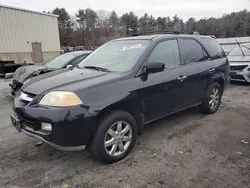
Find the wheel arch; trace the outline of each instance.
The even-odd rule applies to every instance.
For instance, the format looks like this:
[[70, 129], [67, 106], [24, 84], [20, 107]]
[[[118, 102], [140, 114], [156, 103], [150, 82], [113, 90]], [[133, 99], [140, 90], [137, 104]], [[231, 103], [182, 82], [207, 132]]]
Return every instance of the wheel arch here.
[[144, 120], [144, 104], [139, 98], [135, 98], [137, 99], [124, 100], [117, 102], [106, 107], [99, 112], [97, 116], [96, 126], [98, 126], [99, 123], [104, 116], [111, 111], [113, 111], [118, 110], [127, 112], [132, 115], [135, 119], [137, 124], [137, 133], [140, 134], [141, 134], [143, 130]]
[[217, 74], [215, 75], [214, 75], [210, 84], [214, 83], [218, 83], [221, 87], [223, 93], [225, 86], [225, 76], [222, 74]]

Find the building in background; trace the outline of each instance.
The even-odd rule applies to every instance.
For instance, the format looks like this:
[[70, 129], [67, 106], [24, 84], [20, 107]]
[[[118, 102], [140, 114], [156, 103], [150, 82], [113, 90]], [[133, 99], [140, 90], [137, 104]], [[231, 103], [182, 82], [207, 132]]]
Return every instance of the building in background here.
[[245, 44], [250, 43], [250, 37], [237, 37], [233, 38], [220, 38], [216, 39], [217, 41], [221, 46], [227, 55], [234, 47], [238, 46], [238, 42], [240, 44]]
[[49, 14], [33, 11], [13, 7], [2, 5], [0, 5], [0, 60], [13, 60], [17, 63], [25, 63], [23, 62], [31, 63], [29, 62], [40, 63], [45, 62], [51, 59], [60, 54], [60, 46], [58, 24], [57, 15]]

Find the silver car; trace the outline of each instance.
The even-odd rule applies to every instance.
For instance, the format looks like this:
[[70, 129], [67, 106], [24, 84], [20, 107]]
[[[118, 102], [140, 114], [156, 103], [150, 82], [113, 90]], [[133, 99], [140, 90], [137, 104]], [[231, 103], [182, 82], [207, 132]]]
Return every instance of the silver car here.
[[228, 54], [228, 58], [230, 63], [230, 74], [231, 80], [241, 81], [250, 83], [250, 43], [246, 43], [248, 44], [243, 44], [239, 45], [231, 50], [232, 51]]

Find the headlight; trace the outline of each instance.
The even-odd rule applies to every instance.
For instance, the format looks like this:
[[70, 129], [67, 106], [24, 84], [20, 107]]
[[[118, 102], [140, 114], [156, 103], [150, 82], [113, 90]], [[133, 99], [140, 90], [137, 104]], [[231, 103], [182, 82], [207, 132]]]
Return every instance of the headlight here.
[[39, 103], [39, 104], [49, 106], [59, 106], [64, 107], [69, 106], [73, 106], [77, 105], [82, 104], [82, 102], [76, 94], [72, 92], [62, 91], [52, 91], [54, 92], [49, 92], [49, 93], [45, 95]]

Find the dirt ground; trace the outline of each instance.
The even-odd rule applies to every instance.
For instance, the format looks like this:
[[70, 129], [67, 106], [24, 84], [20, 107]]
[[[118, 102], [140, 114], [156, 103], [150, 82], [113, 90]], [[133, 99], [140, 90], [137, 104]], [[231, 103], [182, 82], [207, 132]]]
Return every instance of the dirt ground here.
[[11, 106], [12, 104], [7, 83], [0, 79], [0, 187], [19, 188], [33, 188], [37, 187], [42, 188], [52, 187], [65, 188], [77, 187], [81, 188], [100, 187], [104, 188], [109, 187], [122, 187], [126, 188], [139, 187], [186, 187], [208, 187], [229, 188], [234, 187], [241, 188], [246, 187], [250, 188], [250, 142], [250, 108], [250, 85], [244, 85], [237, 83], [230, 86], [225, 93], [223, 99], [223, 103], [219, 111], [213, 115], [204, 115], [199, 112], [198, 108], [193, 108], [179, 113], [147, 125], [142, 136], [139, 136], [136, 145], [130, 154], [123, 160], [117, 163], [109, 165], [104, 165], [93, 159], [89, 153], [85, 151], [77, 152], [64, 152], [58, 151], [44, 144], [39, 147], [35, 146], [36, 142], [35, 140], [17, 132], [11, 125], [9, 116], [12, 112]]

